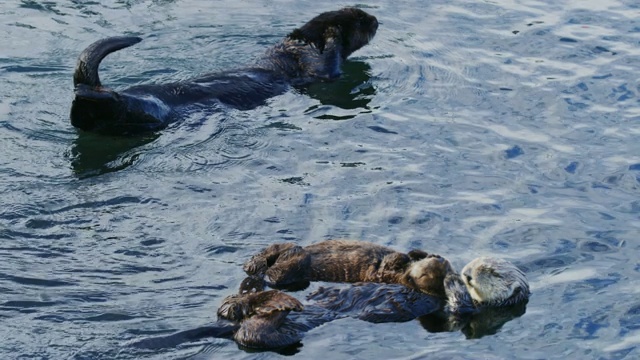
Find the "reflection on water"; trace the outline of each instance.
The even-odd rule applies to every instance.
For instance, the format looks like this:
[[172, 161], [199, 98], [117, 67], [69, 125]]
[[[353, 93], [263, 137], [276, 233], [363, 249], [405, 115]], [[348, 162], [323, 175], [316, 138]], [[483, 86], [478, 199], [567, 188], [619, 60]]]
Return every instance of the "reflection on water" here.
[[323, 105], [328, 105], [347, 110], [362, 109], [359, 113], [365, 113], [370, 112], [368, 105], [375, 94], [375, 88], [370, 81], [370, 76], [371, 68], [366, 62], [358, 61], [347, 61], [343, 67], [343, 75], [339, 80], [334, 82], [315, 83], [300, 91], [319, 101], [321, 105], [315, 105], [307, 109], [306, 113], [318, 119], [343, 120], [350, 119], [358, 115], [355, 114], [341, 116], [328, 114], [314, 115], [315, 111]]
[[77, 139], [74, 142], [69, 152], [69, 157], [74, 174], [79, 178], [85, 178], [125, 169], [136, 161], [138, 153], [132, 151], [133, 149], [152, 142], [160, 135], [156, 134], [149, 134], [142, 136], [128, 137], [106, 136], [79, 131]]
[[435, 313], [419, 317], [418, 319], [422, 327], [429, 332], [435, 333], [442, 332], [450, 332], [461, 331], [467, 339], [478, 339], [485, 336], [494, 335], [508, 322], [525, 314], [526, 310], [526, 302], [509, 307], [495, 308], [487, 308], [478, 313], [461, 316], [450, 316], [440, 313]]

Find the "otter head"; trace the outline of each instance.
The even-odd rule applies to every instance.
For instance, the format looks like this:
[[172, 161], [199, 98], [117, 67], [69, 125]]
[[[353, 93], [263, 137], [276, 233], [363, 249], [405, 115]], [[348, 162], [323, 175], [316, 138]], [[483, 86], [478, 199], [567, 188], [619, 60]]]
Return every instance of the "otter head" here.
[[403, 281], [405, 285], [430, 295], [441, 297], [445, 297], [444, 280], [446, 275], [451, 272], [454, 272], [448, 260], [436, 255], [431, 255], [421, 260], [410, 263], [407, 270], [403, 276]]
[[507, 261], [499, 259], [487, 257], [481, 257], [473, 260], [462, 269], [461, 278], [465, 285], [476, 307], [491, 306], [491, 307], [513, 305], [527, 300], [530, 294], [528, 282], [524, 273], [514, 265]]
[[290, 39], [303, 41], [307, 43], [311, 43], [322, 52], [328, 39], [332, 39], [340, 44], [342, 49], [341, 56], [344, 60], [354, 52], [367, 44], [374, 37], [378, 27], [378, 22], [376, 18], [362, 10], [350, 7], [335, 11], [325, 12], [315, 17], [300, 28], [295, 30], [288, 36]]

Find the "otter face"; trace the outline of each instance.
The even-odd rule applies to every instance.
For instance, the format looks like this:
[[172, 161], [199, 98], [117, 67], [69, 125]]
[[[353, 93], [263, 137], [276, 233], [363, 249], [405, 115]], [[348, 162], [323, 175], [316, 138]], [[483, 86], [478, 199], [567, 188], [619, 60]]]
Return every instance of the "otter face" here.
[[406, 274], [406, 280], [413, 288], [430, 295], [441, 297], [445, 297], [444, 284], [444, 280], [446, 275], [451, 272], [454, 272], [449, 261], [439, 256], [429, 256], [427, 258], [411, 263]]
[[481, 257], [473, 260], [462, 269], [461, 277], [475, 303], [482, 306], [502, 306], [514, 304], [527, 299], [530, 293], [528, 283], [525, 274], [513, 264], [504, 260], [486, 257]]
[[290, 39], [300, 40], [314, 44], [318, 49], [323, 50], [328, 39], [333, 39], [342, 46], [341, 58], [345, 59], [354, 52], [367, 44], [375, 36], [378, 26], [378, 22], [376, 18], [362, 10], [350, 7], [339, 10], [322, 13], [311, 20], [302, 27], [293, 31], [289, 36]]

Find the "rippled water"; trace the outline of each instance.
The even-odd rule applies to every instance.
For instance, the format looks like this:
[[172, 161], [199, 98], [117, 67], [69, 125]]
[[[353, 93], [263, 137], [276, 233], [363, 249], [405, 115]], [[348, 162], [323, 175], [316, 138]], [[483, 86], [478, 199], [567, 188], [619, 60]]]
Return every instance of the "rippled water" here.
[[308, 332], [296, 358], [555, 358], [630, 359], [640, 357], [640, 251], [637, 239], [640, 222], [640, 83], [640, 8], [635, 1], [553, 0], [443, 1], [369, 1], [361, 4], [382, 23], [373, 43], [355, 54], [340, 82], [313, 86], [304, 93], [292, 91], [251, 112], [230, 111], [206, 117], [195, 116], [154, 136], [121, 139], [77, 133], [69, 123], [73, 68], [78, 53], [93, 40], [110, 35], [133, 34], [146, 38], [141, 44], [109, 56], [101, 68], [103, 82], [113, 86], [176, 80], [253, 61], [268, 46], [321, 11], [331, 10], [343, 4], [290, 1], [68, 1], [8, 0], [0, 8], [0, 192], [3, 196], [0, 211], [0, 357], [29, 359], [196, 358], [273, 358], [278, 353], [246, 353], [229, 340], [208, 339], [140, 354], [126, 345], [129, 341], [210, 324], [222, 298], [235, 291], [243, 275], [241, 264], [253, 253], [273, 242], [294, 241], [304, 244], [335, 237], [363, 239], [403, 250], [418, 247], [447, 256], [459, 268], [476, 256], [489, 254], [509, 259], [526, 270], [534, 291], [525, 315], [506, 324], [496, 335], [468, 341], [461, 333], [427, 333], [418, 322], [373, 325], [355, 320], [338, 320]]

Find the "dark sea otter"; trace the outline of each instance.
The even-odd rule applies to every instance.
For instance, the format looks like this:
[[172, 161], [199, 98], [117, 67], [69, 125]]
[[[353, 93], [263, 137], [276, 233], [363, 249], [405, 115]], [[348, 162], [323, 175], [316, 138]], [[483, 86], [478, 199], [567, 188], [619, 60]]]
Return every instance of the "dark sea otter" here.
[[291, 289], [304, 288], [312, 281], [341, 282], [369, 282], [398, 284], [436, 296], [445, 297], [444, 280], [446, 275], [452, 271], [450, 263], [445, 259], [436, 255], [430, 255], [420, 250], [412, 250], [407, 253], [399, 252], [387, 247], [368, 242], [347, 240], [327, 240], [304, 247], [291, 243], [272, 244], [254, 256], [244, 264], [244, 270], [249, 275], [263, 275], [270, 287]]
[[264, 104], [268, 98], [284, 93], [291, 86], [308, 84], [317, 81], [333, 80], [340, 76], [342, 63], [354, 52], [367, 44], [375, 35], [378, 25], [377, 18], [357, 8], [346, 8], [339, 10], [322, 13], [288, 35], [280, 42], [271, 48], [254, 64], [248, 67], [200, 76], [189, 80], [165, 84], [135, 86], [117, 91], [102, 86], [98, 74], [98, 68], [102, 59], [112, 52], [134, 45], [143, 39], [136, 37], [113, 37], [100, 40], [92, 44], [80, 54], [74, 75], [75, 98], [72, 104], [70, 117], [72, 125], [82, 130], [105, 134], [127, 135], [159, 130], [184, 116], [190, 109], [208, 107], [220, 104], [243, 110], [251, 109]]

